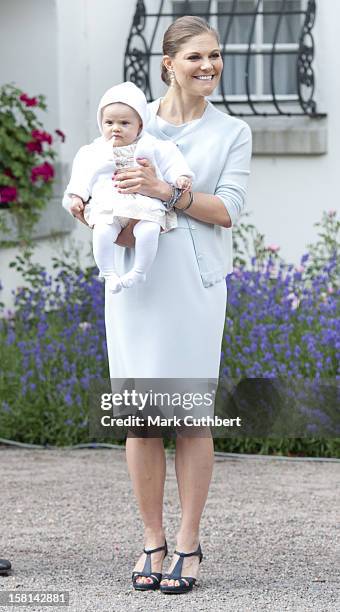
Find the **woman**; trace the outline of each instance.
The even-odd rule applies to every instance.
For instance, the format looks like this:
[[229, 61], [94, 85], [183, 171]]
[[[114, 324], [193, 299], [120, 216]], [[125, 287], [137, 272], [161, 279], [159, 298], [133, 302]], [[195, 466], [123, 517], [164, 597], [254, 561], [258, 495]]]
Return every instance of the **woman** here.
[[[149, 105], [151, 117], [146, 130], [158, 138], [174, 140], [195, 174], [194, 193], [183, 193], [177, 202], [178, 228], [160, 237], [157, 256], [146, 283], [114, 296], [106, 294], [106, 328], [111, 378], [188, 379], [218, 379], [221, 347], [227, 299], [225, 276], [232, 271], [232, 245], [231, 228], [243, 209], [251, 154], [251, 133], [246, 123], [220, 112], [206, 99], [218, 85], [223, 66], [217, 33], [202, 18], [187, 16], [175, 20], [165, 33], [163, 44], [162, 79], [169, 86], [165, 96]], [[193, 589], [202, 557], [199, 541], [199, 527], [208, 492], [213, 466], [213, 442], [209, 429], [204, 436], [177, 436], [175, 465], [182, 513], [176, 548], [168, 573], [162, 575], [162, 564], [167, 551], [163, 522], [163, 496], [166, 466], [163, 439], [159, 437], [142, 438], [134, 430], [126, 439], [126, 452], [128, 467], [144, 526], [144, 550], [134, 568], [133, 587], [139, 590], [160, 589], [165, 593], [180, 593]], [[172, 192], [171, 187], [157, 178], [149, 161], [141, 159], [139, 168], [132, 168], [115, 177], [121, 193], [138, 193], [168, 201]], [[132, 233], [133, 221], [120, 234], [116, 248], [117, 269], [123, 274], [132, 265], [134, 237]]]

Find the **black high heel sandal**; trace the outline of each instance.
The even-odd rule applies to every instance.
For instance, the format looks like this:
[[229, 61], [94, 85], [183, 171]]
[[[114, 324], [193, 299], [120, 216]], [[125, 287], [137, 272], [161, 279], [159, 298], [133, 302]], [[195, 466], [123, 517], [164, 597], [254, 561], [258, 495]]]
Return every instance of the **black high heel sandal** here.
[[[183, 559], [186, 557], [195, 556], [199, 556], [199, 563], [201, 563], [203, 556], [200, 543], [196, 551], [189, 553], [178, 552], [176, 549], [173, 554], [177, 554], [180, 558], [177, 560], [176, 564], [171, 573], [163, 574], [163, 579], [174, 580], [178, 580], [181, 584], [177, 586], [165, 585], [160, 585], [160, 592], [167, 594], [179, 594], [191, 591], [196, 582], [196, 578], [192, 577], [182, 576]], [[187, 585], [184, 580], [189, 583]]]
[[5, 559], [0, 559], [0, 575], [7, 576], [8, 576], [11, 571], [11, 562]]
[[[159, 551], [164, 550], [165, 552], [163, 559], [164, 560], [168, 553], [168, 549], [166, 540], [163, 546], [157, 548], [146, 550], [144, 547], [143, 552], [146, 554], [146, 558], [143, 569], [142, 571], [132, 571], [132, 581], [134, 589], [144, 591], [151, 590], [155, 590], [159, 588], [162, 577], [162, 573], [156, 572], [152, 572], [151, 563], [151, 554]], [[143, 576], [152, 579], [153, 583], [138, 583], [137, 578]]]

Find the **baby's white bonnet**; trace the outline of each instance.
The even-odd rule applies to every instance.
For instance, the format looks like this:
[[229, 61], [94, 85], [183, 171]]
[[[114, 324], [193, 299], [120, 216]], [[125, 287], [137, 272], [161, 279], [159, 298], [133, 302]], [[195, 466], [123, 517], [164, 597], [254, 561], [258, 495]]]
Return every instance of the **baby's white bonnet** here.
[[143, 123], [143, 129], [147, 125], [149, 118], [148, 104], [144, 92], [133, 83], [129, 81], [126, 81], [107, 90], [102, 97], [99, 103], [97, 114], [97, 121], [100, 132], [102, 133], [102, 128], [101, 124], [102, 120], [102, 111], [104, 107], [110, 104], [120, 102], [128, 105], [136, 111], [140, 117]]

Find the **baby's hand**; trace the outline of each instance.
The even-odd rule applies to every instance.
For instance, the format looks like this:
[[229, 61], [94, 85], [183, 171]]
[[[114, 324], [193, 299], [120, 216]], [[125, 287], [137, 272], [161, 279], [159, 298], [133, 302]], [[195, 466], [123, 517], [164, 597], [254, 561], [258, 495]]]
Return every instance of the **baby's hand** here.
[[84, 208], [84, 203], [82, 199], [78, 196], [74, 195], [72, 195], [72, 202], [70, 206], [70, 210], [73, 215], [76, 215], [83, 212]]
[[192, 186], [192, 179], [186, 176], [181, 176], [177, 179], [176, 183], [177, 187], [183, 190], [183, 192], [186, 192], [190, 190]]

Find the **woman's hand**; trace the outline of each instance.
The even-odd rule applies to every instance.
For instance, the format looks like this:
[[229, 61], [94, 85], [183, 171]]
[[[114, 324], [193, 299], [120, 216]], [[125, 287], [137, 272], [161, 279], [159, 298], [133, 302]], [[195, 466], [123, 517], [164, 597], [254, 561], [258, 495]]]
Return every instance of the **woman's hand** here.
[[135, 243], [135, 237], [133, 233], [133, 229], [137, 222], [139, 221], [134, 219], [129, 221], [128, 225], [124, 228], [122, 230], [119, 234], [116, 240], [116, 244], [123, 247], [130, 247], [130, 248], [134, 247]]
[[139, 167], [133, 167], [122, 170], [115, 174], [113, 178], [115, 187], [119, 193], [127, 194], [138, 193], [150, 197], [154, 197], [163, 200], [169, 199], [172, 190], [168, 184], [157, 178], [156, 172], [154, 167], [150, 161], [146, 159], [137, 159]]

